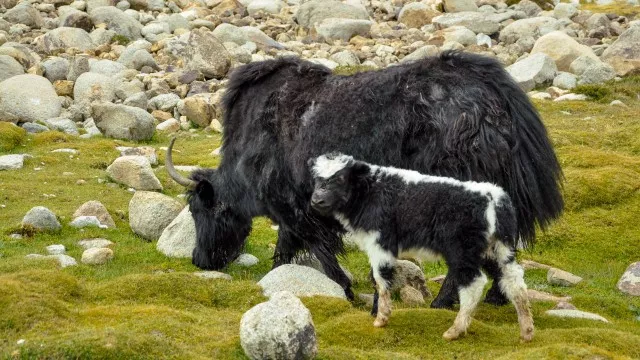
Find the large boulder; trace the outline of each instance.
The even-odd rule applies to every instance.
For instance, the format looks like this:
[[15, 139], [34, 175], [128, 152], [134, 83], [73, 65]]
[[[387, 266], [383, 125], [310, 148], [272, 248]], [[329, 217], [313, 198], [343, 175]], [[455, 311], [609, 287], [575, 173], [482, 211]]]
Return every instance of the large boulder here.
[[558, 70], [563, 71], [569, 71], [571, 63], [580, 56], [588, 56], [598, 60], [597, 56], [590, 47], [580, 44], [565, 33], [560, 31], [554, 31], [539, 38], [531, 51], [531, 54], [540, 53], [544, 53], [553, 59], [557, 66]]
[[132, 17], [127, 15], [123, 11], [111, 6], [101, 6], [89, 11], [90, 17], [95, 25], [105, 23], [109, 29], [114, 31], [118, 34], [123, 36], [131, 40], [136, 40], [141, 38], [142, 25]]
[[93, 28], [93, 23], [90, 17], [86, 12], [80, 11], [72, 7], [68, 6], [63, 6], [58, 9], [59, 17], [59, 27], [67, 27], [80, 28], [90, 33]]
[[90, 72], [84, 72], [78, 76], [74, 84], [73, 92], [75, 101], [83, 110], [85, 117], [90, 117], [90, 107], [92, 103], [101, 101], [110, 102], [115, 99], [115, 80], [111, 77], [102, 74]]
[[203, 128], [208, 126], [215, 114], [215, 110], [208, 100], [203, 96], [192, 96], [184, 99], [184, 104], [182, 110], [182, 114], [186, 116], [188, 120]]
[[557, 72], [557, 68], [553, 59], [543, 53], [536, 53], [520, 61], [513, 64], [506, 69], [508, 72], [525, 92], [531, 91], [536, 86], [553, 81]]
[[341, 298], [346, 300], [347, 298], [341, 286], [317, 270], [310, 267], [291, 264], [284, 264], [272, 270], [263, 277], [258, 283], [263, 289], [264, 296], [271, 296], [280, 291], [288, 291], [297, 296], [324, 296]]
[[153, 135], [155, 128], [154, 117], [146, 111], [140, 108], [123, 105], [118, 105], [102, 102], [93, 105], [91, 109], [95, 124], [106, 136], [119, 139], [136, 140], [149, 140]]
[[75, 48], [84, 51], [92, 49], [94, 45], [90, 36], [85, 30], [73, 27], [61, 27], [48, 31], [46, 34], [36, 38], [36, 48], [41, 52], [48, 54], [52, 54], [62, 52], [69, 48]]
[[141, 191], [137, 191], [129, 202], [129, 221], [132, 231], [147, 240], [157, 240], [161, 235], [163, 231], [175, 218], [180, 212], [184, 206], [182, 203], [168, 196], [154, 192]]
[[187, 69], [200, 71], [206, 78], [223, 78], [227, 73], [231, 64], [231, 56], [219, 40], [209, 31], [201, 29], [196, 29], [191, 31], [187, 41], [187, 45], [184, 51], [183, 60]]
[[315, 330], [310, 312], [299, 299], [289, 292], [283, 291], [274, 294], [269, 301], [256, 305], [242, 316], [240, 326], [240, 339], [241, 345], [246, 355], [253, 360], [272, 359], [293, 360], [314, 358], [317, 352], [317, 346]]
[[7, 55], [0, 55], [0, 82], [12, 77], [15, 76], [24, 74], [24, 70], [21, 64], [12, 57]]
[[321, 23], [324, 19], [331, 18], [339, 18], [352, 19], [369, 20], [369, 15], [364, 7], [358, 7], [343, 3], [339, 1], [331, 0], [310, 0], [301, 5], [295, 15], [297, 23], [306, 28], [311, 28], [316, 24]]
[[433, 10], [425, 4], [419, 2], [407, 4], [402, 8], [398, 16], [398, 22], [405, 24], [409, 28], [420, 28], [425, 25], [430, 24], [432, 20], [435, 16], [441, 15], [441, 13]]
[[433, 24], [438, 28], [441, 29], [457, 26], [463, 26], [475, 33], [483, 33], [489, 35], [491, 35], [498, 32], [500, 28], [500, 24], [497, 22], [487, 18], [485, 14], [478, 12], [470, 12], [449, 13], [438, 16], [432, 19]]
[[35, 28], [40, 28], [43, 24], [43, 20], [38, 11], [28, 2], [21, 2], [21, 3], [10, 9], [2, 16], [3, 19], [11, 23], [24, 25]]
[[57, 95], [53, 86], [46, 78], [40, 76], [28, 74], [17, 75], [0, 82], [0, 114], [4, 113], [11, 117], [14, 117], [23, 122], [30, 122], [41, 121], [59, 116], [61, 111], [61, 105]]
[[185, 258], [191, 258], [194, 247], [195, 248], [197, 239], [195, 225], [193, 218], [188, 206], [183, 208], [181, 212], [177, 216], [163, 231], [157, 243], [156, 249], [168, 257]]
[[162, 190], [162, 186], [161, 184], [155, 175], [147, 158], [143, 156], [132, 155], [130, 156], [123, 156], [116, 159], [114, 161], [106, 170], [108, 176], [115, 182], [120, 183], [138, 190]]
[[371, 21], [367, 20], [332, 18], [328, 18], [323, 20], [320, 24], [316, 25], [316, 30], [318, 34], [327, 41], [332, 42], [330, 41], [338, 40], [349, 41], [350, 38], [357, 35], [363, 36], [368, 35], [371, 27]]
[[21, 44], [13, 42], [8, 42], [1, 45], [0, 48], [0, 55], [6, 55], [12, 57], [22, 65], [23, 69], [28, 69], [40, 63], [41, 58], [38, 54], [25, 44]]
[[618, 75], [623, 76], [634, 73], [640, 72], [640, 25], [632, 26], [620, 35], [617, 40], [606, 49], [601, 56], [602, 59], [614, 68]]
[[624, 293], [634, 296], [640, 296], [640, 262], [636, 262], [629, 265], [629, 266], [619, 280], [617, 284], [618, 289]]
[[27, 212], [22, 221], [22, 226], [28, 226], [40, 231], [56, 231], [61, 229], [61, 225], [58, 220], [55, 214], [47, 208], [40, 206], [36, 206]]
[[517, 20], [506, 26], [500, 31], [499, 40], [507, 44], [513, 44], [521, 38], [529, 36], [535, 39], [550, 32], [560, 29], [562, 23], [558, 20], [552, 17], [541, 16], [541, 17], [528, 18]]

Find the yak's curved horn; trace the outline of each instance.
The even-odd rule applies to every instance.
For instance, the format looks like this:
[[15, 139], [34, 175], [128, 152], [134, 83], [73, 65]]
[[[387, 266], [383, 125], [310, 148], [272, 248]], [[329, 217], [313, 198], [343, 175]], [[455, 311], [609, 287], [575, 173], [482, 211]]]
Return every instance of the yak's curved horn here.
[[171, 140], [166, 153], [165, 163], [166, 169], [169, 174], [173, 180], [189, 189], [195, 188], [196, 183], [192, 180], [185, 177], [178, 173], [174, 167], [172, 159], [172, 148], [175, 142], [176, 138], [174, 136]]

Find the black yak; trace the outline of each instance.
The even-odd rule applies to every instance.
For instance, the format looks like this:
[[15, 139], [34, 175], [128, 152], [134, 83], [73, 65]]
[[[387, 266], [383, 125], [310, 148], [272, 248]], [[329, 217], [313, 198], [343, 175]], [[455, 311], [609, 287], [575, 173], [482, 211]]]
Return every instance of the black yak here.
[[458, 286], [460, 308], [453, 325], [442, 336], [448, 340], [456, 339], [466, 332], [488, 278], [480, 271], [486, 258], [498, 265], [502, 274], [499, 283], [500, 288], [516, 308], [522, 340], [529, 341], [533, 338], [534, 327], [522, 268], [515, 260], [518, 231], [516, 215], [511, 200], [502, 188], [486, 182], [460, 181], [452, 178], [424, 175], [416, 171], [373, 165], [343, 154], [327, 154], [309, 161], [314, 180], [314, 190], [311, 197], [311, 207], [320, 214], [332, 216], [342, 224], [353, 240], [368, 255], [379, 296], [379, 305], [374, 326], [383, 327], [388, 323], [391, 312], [391, 288], [396, 259], [406, 255], [423, 259], [444, 258], [449, 269], [448, 274]]
[[[197, 170], [187, 179], [173, 171], [168, 150], [167, 168], [174, 179], [189, 188], [189, 205], [196, 224], [197, 242], [192, 261], [202, 269], [221, 269], [238, 255], [251, 229], [252, 216], [267, 216], [280, 225], [274, 257], [274, 267], [291, 262], [299, 252], [310, 252], [319, 259], [327, 275], [341, 285], [349, 297], [353, 297], [348, 279], [339, 266], [336, 256], [343, 251], [342, 228], [333, 218], [319, 216], [309, 210], [309, 200], [313, 189], [311, 176], [307, 166], [308, 159], [333, 151], [339, 151], [369, 162], [464, 180], [486, 181], [501, 185], [511, 197], [516, 208], [520, 241], [526, 246], [533, 243], [537, 225], [543, 229], [562, 212], [563, 202], [560, 190], [561, 170], [543, 123], [527, 97], [496, 60], [470, 53], [446, 52], [439, 55], [377, 71], [362, 72], [351, 76], [335, 75], [326, 67], [292, 57], [287, 57], [239, 66], [231, 75], [223, 100], [224, 126], [221, 163], [217, 169]], [[508, 302], [497, 285], [502, 272], [495, 262], [487, 261], [483, 267], [495, 281], [486, 298], [489, 303], [504, 304]], [[456, 284], [448, 276], [432, 306], [451, 307], [457, 298]]]

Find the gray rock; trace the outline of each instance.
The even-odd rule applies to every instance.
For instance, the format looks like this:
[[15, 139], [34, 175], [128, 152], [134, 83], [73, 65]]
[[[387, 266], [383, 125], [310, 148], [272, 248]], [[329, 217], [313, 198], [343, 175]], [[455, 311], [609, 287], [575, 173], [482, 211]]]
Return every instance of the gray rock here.
[[616, 77], [616, 72], [613, 67], [607, 64], [603, 63], [599, 63], [588, 67], [583, 71], [578, 81], [578, 85], [589, 84], [600, 84], [611, 80]]
[[28, 211], [24, 217], [22, 221], [22, 226], [30, 226], [40, 231], [56, 231], [61, 229], [61, 225], [55, 215], [55, 214], [45, 207], [37, 206]]
[[92, 103], [101, 101], [110, 102], [115, 99], [115, 80], [111, 77], [102, 74], [90, 72], [85, 72], [80, 75], [75, 82], [74, 87], [74, 98], [77, 105], [81, 107], [81, 110], [85, 117], [91, 117], [91, 105]]
[[205, 77], [212, 78], [220, 78], [225, 76], [231, 65], [231, 59], [230, 55], [219, 40], [210, 32], [203, 30], [197, 29], [191, 31], [187, 43], [183, 58], [187, 69], [200, 71]]
[[[110, 60], [105, 59], [101, 60], [95, 61], [90, 61], [90, 67], [89, 72], [99, 74], [109, 77], [110, 79], [114, 79], [114, 76], [120, 73], [125, 70], [126, 70], [126, 66], [120, 63]], [[113, 80], [111, 83], [113, 84]]]
[[547, 274], [547, 280], [550, 284], [554, 285], [565, 286], [574, 286], [581, 282], [582, 278], [568, 272], [555, 268], [550, 268]]
[[27, 131], [29, 133], [38, 133], [42, 132], [49, 131], [49, 128], [43, 125], [36, 123], [31, 123], [27, 122], [22, 124], [21, 127]]
[[44, 69], [44, 76], [52, 83], [58, 80], [66, 80], [67, 75], [69, 68], [69, 62], [67, 59], [59, 57], [51, 57], [42, 62], [41, 64]]
[[58, 9], [59, 17], [59, 27], [70, 27], [82, 29], [90, 33], [93, 27], [93, 23], [91, 19], [87, 13], [80, 11], [69, 6], [63, 6]]
[[245, 44], [249, 40], [247, 36], [245, 31], [241, 28], [231, 24], [223, 23], [218, 25], [212, 33], [221, 43], [232, 42], [241, 45]]
[[250, 267], [254, 266], [259, 263], [259, 259], [255, 256], [247, 253], [243, 253], [238, 256], [238, 258], [233, 262], [236, 264], [240, 266], [246, 267]]
[[153, 135], [155, 126], [153, 116], [142, 109], [124, 105], [116, 105], [108, 103], [97, 103], [92, 106], [92, 113], [96, 125], [106, 136], [119, 139], [136, 140], [149, 140]]
[[65, 246], [60, 244], [56, 244], [54, 245], [50, 245], [46, 247], [46, 250], [49, 255], [60, 255], [65, 254], [66, 250]]
[[145, 65], [153, 69], [158, 69], [158, 65], [153, 57], [146, 49], [142, 49], [129, 48], [122, 52], [122, 53], [118, 60], [118, 62], [129, 68], [137, 70], [141, 70]]
[[173, 32], [178, 29], [187, 29], [187, 30], [191, 29], [191, 26], [189, 22], [186, 18], [179, 14], [173, 14], [168, 17], [162, 20], [169, 24], [170, 32], [174, 33]]
[[421, 306], [425, 304], [425, 300], [424, 297], [420, 291], [414, 288], [409, 286], [404, 286], [399, 292], [401, 301], [405, 304], [411, 306]]
[[196, 245], [196, 233], [195, 224], [188, 206], [180, 212], [162, 232], [156, 246], [157, 250], [169, 257], [184, 258], [191, 258], [194, 249]]
[[76, 48], [82, 51], [90, 50], [94, 47], [92, 39], [86, 31], [82, 29], [71, 27], [61, 27], [50, 31], [35, 40], [37, 49], [47, 54], [51, 54], [59, 52], [63, 52], [69, 48]]
[[106, 170], [108, 176], [115, 182], [120, 183], [138, 190], [162, 190], [162, 186], [161, 184], [155, 175], [147, 158], [143, 156], [123, 156], [114, 160], [114, 161]]
[[451, 27], [444, 30], [444, 37], [446, 41], [453, 41], [458, 43], [464, 46], [473, 45], [477, 42], [476, 34], [472, 31], [464, 27], [458, 26], [454, 26], [456, 27]]
[[251, 26], [243, 26], [241, 28], [244, 33], [249, 41], [243, 44], [242, 46], [247, 47], [253, 47], [252, 53], [256, 51], [256, 44], [262, 47], [280, 49], [284, 49], [284, 46], [271, 38], [261, 30], [255, 27]]
[[78, 130], [75, 123], [71, 120], [66, 118], [52, 118], [44, 121], [45, 123], [50, 129], [58, 131], [63, 132], [70, 135], [78, 136], [79, 134]]
[[24, 69], [28, 69], [42, 62], [40, 56], [29, 47], [24, 44], [21, 44], [13, 42], [5, 42], [0, 48], [0, 55], [6, 55], [10, 56], [20, 63]]
[[221, 272], [215, 271], [204, 271], [200, 272], [196, 272], [192, 274], [195, 276], [204, 279], [217, 279], [228, 280], [232, 280], [232, 277], [229, 275]]
[[530, 36], [536, 39], [543, 35], [552, 31], [560, 29], [562, 27], [561, 22], [554, 18], [545, 16], [530, 18], [517, 20], [503, 28], [500, 32], [499, 39], [502, 42], [508, 45], [514, 43], [520, 38]]
[[583, 94], [578, 94], [570, 93], [568, 94], [562, 95], [553, 100], [555, 101], [553, 102], [568, 101], [584, 101], [588, 99], [588, 96], [587, 96]]
[[444, 9], [447, 13], [451, 13], [467, 11], [478, 11], [478, 7], [475, 2], [476, 1], [470, 0], [444, 0]]
[[97, 28], [90, 33], [90, 37], [91, 37], [93, 42], [96, 46], [110, 44], [113, 37], [118, 34], [115, 31], [102, 28]]
[[100, 222], [96, 216], [79, 216], [74, 219], [69, 225], [75, 228], [95, 227], [102, 228], [107, 228], [107, 226], [100, 223]]
[[0, 82], [12, 77], [15, 76], [24, 74], [24, 70], [21, 64], [12, 57], [7, 55], [0, 55]]
[[630, 264], [619, 280], [617, 284], [617, 288], [624, 293], [629, 295], [636, 296], [640, 296], [640, 262], [637, 262]]
[[577, 14], [578, 10], [576, 6], [572, 3], [558, 3], [554, 8], [554, 17], [558, 19], [567, 18], [571, 18]]
[[269, 301], [256, 305], [242, 316], [240, 326], [240, 337], [241, 345], [246, 355], [252, 360], [265, 359], [310, 359], [315, 357], [317, 353], [317, 344], [314, 325], [309, 311], [298, 298], [289, 292], [283, 291], [274, 294]]
[[[134, 95], [140, 94], [145, 92], [145, 87], [143, 83], [139, 80], [134, 78], [130, 81], [124, 81], [120, 82], [116, 85], [115, 92], [116, 95], [119, 99], [124, 100]], [[146, 109], [146, 104], [144, 108]]]
[[28, 74], [14, 76], [1, 82], [0, 83], [0, 113], [4, 112], [16, 117], [21, 121], [26, 122], [42, 121], [51, 118], [59, 116], [61, 109], [61, 105], [57, 95], [53, 86], [46, 78], [40, 76]]
[[120, 152], [121, 156], [133, 155], [142, 156], [146, 157], [149, 161], [152, 166], [158, 165], [158, 160], [155, 148], [148, 146], [142, 146], [138, 147], [117, 147], [116, 149]]
[[534, 302], [564, 302], [571, 301], [572, 298], [569, 296], [556, 296], [549, 293], [544, 292], [531, 289], [527, 289], [527, 294], [530, 301]]
[[86, 0], [86, 11], [89, 12], [97, 8], [102, 7], [112, 7], [116, 5], [116, 1], [114, 0]]
[[433, 45], [426, 45], [405, 56], [400, 62], [402, 63], [411, 61], [415, 61], [429, 56], [435, 56], [439, 51], [437, 46]]
[[433, 18], [441, 14], [442, 13], [433, 10], [425, 4], [420, 2], [415, 2], [413, 3], [405, 4], [402, 8], [398, 14], [398, 22], [405, 24], [409, 28], [415, 28], [419, 29], [425, 25], [430, 24]]
[[332, 70], [338, 67], [338, 63], [328, 59], [319, 58], [315, 58], [313, 59], [309, 59], [310, 62], [317, 64], [322, 65]]
[[553, 310], [546, 310], [545, 314], [556, 317], [569, 318], [585, 319], [590, 320], [600, 321], [608, 323], [609, 321], [605, 318], [597, 314], [578, 310], [555, 309]]
[[25, 256], [28, 259], [56, 259], [61, 267], [64, 268], [77, 265], [77, 261], [72, 257], [68, 255], [61, 254], [44, 256], [39, 254], [30, 254]]
[[347, 41], [352, 37], [358, 35], [364, 36], [368, 35], [372, 24], [369, 20], [348, 19], [334, 18], [325, 18], [320, 24], [316, 25], [316, 32], [327, 41], [342, 40]]
[[79, 137], [86, 137], [101, 136], [102, 132], [98, 129], [94, 122], [93, 118], [88, 118], [84, 121], [83, 126], [85, 130], [87, 132]]
[[423, 272], [421, 268], [412, 262], [407, 260], [398, 260], [394, 269], [394, 275], [391, 287], [391, 291], [398, 294], [404, 287], [410, 287], [419, 291], [423, 297], [430, 297], [431, 293], [426, 286], [426, 280]]
[[574, 74], [579, 76], [583, 74], [589, 67], [602, 64], [602, 63], [599, 59], [589, 56], [584, 56], [584, 55], [577, 58], [570, 63], [569, 71]]
[[316, 24], [321, 23], [324, 19], [331, 18], [356, 19], [365, 20], [369, 20], [369, 15], [364, 7], [358, 7], [333, 0], [311, 0], [301, 4], [295, 15], [295, 19], [297, 23], [306, 28], [311, 28]]
[[43, 24], [43, 20], [38, 11], [32, 6], [27, 2], [21, 2], [21, 3], [10, 9], [3, 14], [3, 19], [11, 23], [24, 25], [35, 28], [40, 28]]
[[112, 249], [101, 247], [103, 248], [90, 248], [84, 251], [81, 258], [81, 262], [85, 264], [92, 265], [101, 265], [105, 264], [110, 261], [114, 257], [114, 253]]
[[77, 243], [80, 246], [85, 249], [98, 248], [105, 248], [113, 245], [114, 243], [106, 239], [101, 238], [98, 238], [94, 239], [88, 239], [82, 240]]
[[23, 168], [24, 159], [24, 155], [16, 154], [12, 154], [10, 155], [0, 155], [0, 171], [5, 170], [17, 170]]
[[336, 283], [320, 272], [310, 267], [291, 264], [284, 264], [272, 270], [261, 279], [258, 283], [263, 289], [264, 295], [269, 297], [280, 291], [289, 291], [298, 296], [313, 296], [317, 295], [341, 298], [346, 300], [346, 296], [343, 289]]
[[360, 61], [357, 55], [353, 52], [349, 50], [344, 50], [333, 54], [330, 58], [330, 60], [334, 61], [342, 66], [353, 66], [360, 65]]
[[538, 53], [529, 56], [526, 58], [506, 68], [507, 71], [524, 91], [527, 92], [531, 90], [536, 86], [553, 80], [557, 71], [556, 65], [552, 58], [542, 53]]
[[177, 103], [181, 100], [179, 96], [173, 93], [169, 93], [167, 94], [162, 94], [155, 97], [149, 100], [148, 105], [148, 110], [159, 110], [168, 112], [172, 112], [175, 107], [176, 107]]
[[553, 85], [562, 89], [568, 89], [566, 90], [572, 89], [576, 86], [577, 82], [576, 76], [570, 73], [566, 72], [559, 72], [557, 76], [555, 77], [553, 81]]
[[147, 93], [141, 92], [130, 96], [126, 98], [123, 102], [124, 105], [129, 106], [140, 108], [146, 110], [148, 106], [148, 100], [146, 94]]
[[603, 53], [601, 58], [615, 69], [618, 75], [622, 76], [639, 71], [640, 69], [640, 26], [636, 25], [637, 26], [631, 26], [619, 36], [617, 40], [608, 47]]
[[590, 47], [580, 44], [565, 33], [560, 31], [554, 31], [539, 38], [531, 51], [531, 54], [540, 53], [544, 53], [554, 60], [559, 70], [564, 71], [568, 71], [572, 62], [580, 56], [588, 56], [597, 60], [598, 58]]
[[484, 14], [477, 12], [460, 12], [458, 13], [450, 13], [435, 17], [432, 21], [435, 26], [440, 29], [448, 28], [454, 26], [463, 26], [476, 33], [483, 33], [489, 35], [499, 32], [500, 27], [499, 23], [488, 19]]
[[[70, 62], [69, 71], [67, 75], [67, 80], [76, 81], [80, 75], [89, 71], [90, 67], [89, 64], [88, 57], [84, 56], [77, 56]], [[75, 86], [74, 89], [75, 92]]]
[[614, 100], [608, 105], [612, 106], [616, 106], [624, 108], [625, 108], [629, 107], [621, 101], [619, 100]]
[[518, 3], [514, 5], [513, 6], [512, 8], [516, 11], [520, 11], [524, 12], [527, 16], [528, 17], [536, 17], [541, 11], [542, 13], [542, 8], [534, 2], [529, 0], [523, 0]]
[[120, 10], [114, 7], [108, 6], [102, 6], [89, 11], [89, 14], [94, 24], [106, 23], [108, 28], [109, 29], [114, 31], [118, 34], [132, 40], [140, 39], [141, 35], [142, 25], [137, 21]]
[[142, 28], [141, 33], [146, 39], [152, 38], [156, 35], [161, 34], [167, 34], [171, 33], [171, 29], [169, 24], [165, 22], [152, 22], [147, 24]]
[[174, 133], [180, 130], [181, 129], [181, 125], [179, 121], [173, 118], [171, 118], [162, 122], [156, 126], [156, 131], [167, 133]]
[[247, 9], [249, 16], [254, 17], [261, 12], [267, 14], [278, 14], [283, 7], [283, 3], [279, 0], [253, 0], [247, 7]]
[[165, 228], [176, 218], [183, 208], [183, 204], [171, 197], [154, 192], [142, 191], [137, 191], [134, 195], [129, 203], [129, 221], [132, 231], [145, 239], [154, 241], [159, 239]]

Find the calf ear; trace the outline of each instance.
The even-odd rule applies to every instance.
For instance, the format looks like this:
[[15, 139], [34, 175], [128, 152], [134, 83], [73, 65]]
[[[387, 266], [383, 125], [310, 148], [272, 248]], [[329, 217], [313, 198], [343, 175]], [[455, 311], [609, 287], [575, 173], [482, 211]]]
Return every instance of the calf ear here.
[[349, 174], [349, 178], [351, 182], [355, 183], [359, 183], [363, 181], [365, 181], [370, 169], [368, 165], [361, 163], [354, 163], [350, 168]]

